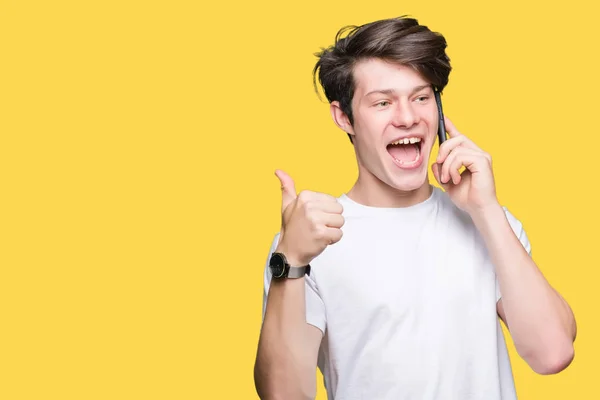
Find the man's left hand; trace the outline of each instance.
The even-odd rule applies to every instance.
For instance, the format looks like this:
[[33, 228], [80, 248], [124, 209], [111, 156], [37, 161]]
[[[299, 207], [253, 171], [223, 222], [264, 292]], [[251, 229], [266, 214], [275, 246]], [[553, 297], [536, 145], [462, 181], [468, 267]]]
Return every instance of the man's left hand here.
[[[471, 215], [478, 213], [490, 207], [494, 207], [499, 205], [496, 194], [492, 165], [492, 159], [490, 155], [481, 149], [477, 145], [464, 135], [460, 133], [449, 119], [445, 116], [445, 124], [449, 137], [440, 147], [436, 161], [432, 166], [432, 170], [436, 179], [449, 195], [451, 199], [457, 206]], [[461, 174], [460, 169], [464, 166], [465, 168]]]

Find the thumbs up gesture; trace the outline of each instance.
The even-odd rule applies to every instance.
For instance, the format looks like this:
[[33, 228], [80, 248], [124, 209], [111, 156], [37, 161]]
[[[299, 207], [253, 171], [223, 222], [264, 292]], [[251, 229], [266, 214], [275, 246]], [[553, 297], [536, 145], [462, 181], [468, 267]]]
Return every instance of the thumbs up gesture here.
[[324, 251], [326, 247], [339, 241], [342, 236], [341, 228], [345, 222], [342, 215], [343, 207], [335, 197], [321, 193], [309, 191], [303, 191], [297, 195], [294, 183], [291, 177], [281, 170], [277, 170], [276, 175], [281, 182], [282, 196], [282, 224], [277, 252], [283, 252], [292, 266], [303, 266], [310, 263], [314, 258]]

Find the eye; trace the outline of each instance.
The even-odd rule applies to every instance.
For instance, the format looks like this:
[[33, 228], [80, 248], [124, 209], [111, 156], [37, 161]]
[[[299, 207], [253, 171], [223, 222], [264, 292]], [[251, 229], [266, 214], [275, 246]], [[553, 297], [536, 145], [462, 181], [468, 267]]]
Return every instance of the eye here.
[[428, 100], [429, 98], [430, 97], [424, 95], [422, 96], [417, 97], [417, 102], [424, 102]]
[[376, 107], [385, 107], [389, 105], [390, 104], [389, 101], [384, 101], [386, 100], [382, 101], [381, 101], [375, 104]]

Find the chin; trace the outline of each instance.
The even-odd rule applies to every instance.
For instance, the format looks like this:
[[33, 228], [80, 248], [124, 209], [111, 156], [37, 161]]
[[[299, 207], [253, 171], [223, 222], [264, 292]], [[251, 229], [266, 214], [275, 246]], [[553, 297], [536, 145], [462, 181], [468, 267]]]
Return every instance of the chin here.
[[413, 176], [398, 176], [392, 177], [391, 182], [388, 183], [390, 186], [399, 191], [408, 192], [415, 191], [423, 187], [427, 182], [427, 176], [423, 172], [418, 174], [410, 174]]

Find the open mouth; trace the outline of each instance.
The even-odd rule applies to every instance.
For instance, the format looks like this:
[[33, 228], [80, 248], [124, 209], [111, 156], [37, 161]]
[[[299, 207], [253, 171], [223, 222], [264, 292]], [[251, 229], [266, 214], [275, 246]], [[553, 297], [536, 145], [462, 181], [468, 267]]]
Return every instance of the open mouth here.
[[421, 153], [422, 139], [417, 137], [409, 137], [400, 139], [387, 145], [387, 150], [394, 159], [399, 166], [411, 167], [409, 166], [415, 165], [419, 162]]

